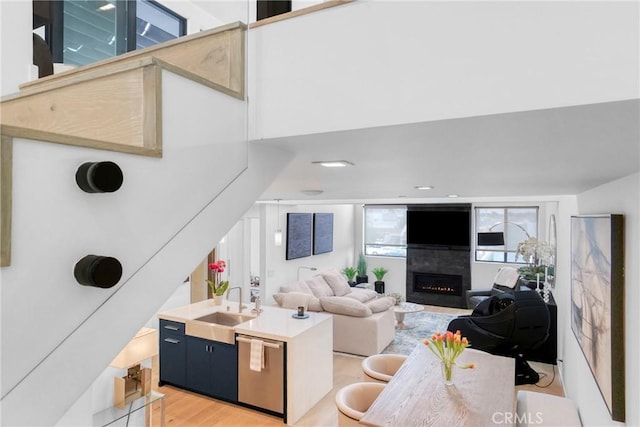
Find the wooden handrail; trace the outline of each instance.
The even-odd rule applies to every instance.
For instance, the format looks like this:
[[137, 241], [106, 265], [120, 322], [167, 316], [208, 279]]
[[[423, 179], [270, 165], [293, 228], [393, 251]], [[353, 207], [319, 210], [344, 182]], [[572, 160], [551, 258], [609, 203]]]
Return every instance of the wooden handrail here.
[[0, 266], [10, 266], [11, 244], [11, 187], [12, 149], [14, 137], [156, 157], [162, 157], [162, 69], [166, 70], [239, 99], [245, 99], [245, 24], [236, 22], [91, 64], [23, 84], [19, 93], [1, 98], [0, 133], [2, 137], [0, 155], [2, 181], [0, 188]]
[[277, 15], [254, 22], [249, 25], [249, 29], [257, 28], [266, 25], [297, 17], [316, 12], [329, 8], [349, 3], [356, 0], [326, 0], [328, 1], [293, 11]]

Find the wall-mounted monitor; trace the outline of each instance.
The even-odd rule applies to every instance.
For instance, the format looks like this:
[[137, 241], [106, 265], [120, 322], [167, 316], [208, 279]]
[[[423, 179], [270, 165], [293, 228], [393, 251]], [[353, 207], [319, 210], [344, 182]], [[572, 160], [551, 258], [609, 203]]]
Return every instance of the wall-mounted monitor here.
[[316, 255], [333, 251], [333, 213], [314, 213], [313, 226], [313, 254]]
[[456, 249], [468, 249], [470, 246], [470, 237], [471, 219], [470, 210], [459, 207], [450, 208], [444, 207], [437, 208], [426, 208], [411, 210], [407, 210], [407, 245], [412, 245], [427, 246]]
[[312, 229], [313, 215], [310, 213], [287, 213], [286, 257], [286, 260], [288, 260], [311, 256], [312, 250]]

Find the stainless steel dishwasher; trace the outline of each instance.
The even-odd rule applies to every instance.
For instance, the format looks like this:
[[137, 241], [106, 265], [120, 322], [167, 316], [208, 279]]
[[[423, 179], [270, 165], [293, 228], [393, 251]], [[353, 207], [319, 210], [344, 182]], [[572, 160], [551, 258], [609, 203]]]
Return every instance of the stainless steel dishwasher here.
[[[278, 341], [244, 335], [237, 335], [236, 339], [238, 343], [238, 401], [262, 409], [286, 416], [285, 411], [285, 343]], [[264, 365], [260, 372], [250, 370], [251, 342], [252, 338], [263, 341]]]

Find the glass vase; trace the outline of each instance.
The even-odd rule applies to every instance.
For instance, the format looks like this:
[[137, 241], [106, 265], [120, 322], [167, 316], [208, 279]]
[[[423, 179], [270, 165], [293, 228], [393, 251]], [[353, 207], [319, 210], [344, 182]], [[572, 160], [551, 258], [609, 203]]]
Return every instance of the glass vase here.
[[441, 369], [443, 377], [444, 383], [445, 385], [450, 386], [454, 384], [453, 379], [453, 375], [455, 364], [454, 362], [448, 361], [443, 361], [445, 360], [441, 361]]

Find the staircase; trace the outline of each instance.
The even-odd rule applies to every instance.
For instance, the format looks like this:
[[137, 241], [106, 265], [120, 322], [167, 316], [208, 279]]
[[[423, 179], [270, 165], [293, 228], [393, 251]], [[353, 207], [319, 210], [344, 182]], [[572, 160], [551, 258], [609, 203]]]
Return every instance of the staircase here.
[[[286, 153], [247, 142], [247, 106], [244, 96], [244, 25], [233, 24], [155, 47], [22, 86], [18, 95], [2, 100], [2, 154], [2, 186], [3, 226], [12, 231], [8, 240], [3, 232], [3, 251], [2, 286], [2, 425], [54, 425], [84, 392], [121, 349], [250, 206], [290, 158]], [[117, 258], [123, 266], [122, 279], [109, 290], [79, 285], [73, 274], [74, 264], [89, 253]], [[88, 194], [79, 189], [75, 181], [76, 170], [84, 162], [112, 161], [123, 170], [123, 186], [114, 193]]]

